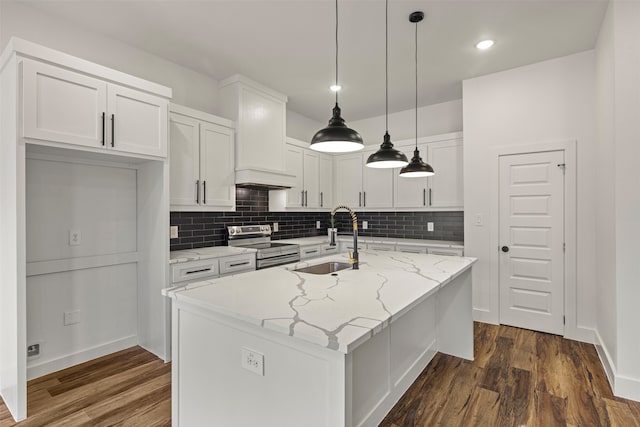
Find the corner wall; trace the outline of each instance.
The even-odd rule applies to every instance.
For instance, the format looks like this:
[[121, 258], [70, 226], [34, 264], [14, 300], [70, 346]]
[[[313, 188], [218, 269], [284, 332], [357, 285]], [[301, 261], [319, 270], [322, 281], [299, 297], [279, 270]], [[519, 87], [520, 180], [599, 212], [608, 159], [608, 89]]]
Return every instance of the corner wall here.
[[[591, 336], [591, 330], [595, 325], [595, 216], [594, 212], [595, 200], [593, 190], [597, 177], [593, 174], [596, 152], [594, 141], [594, 114], [595, 56], [593, 50], [463, 81], [463, 112], [465, 147], [464, 153], [465, 223], [465, 254], [479, 258], [473, 269], [474, 294], [473, 295], [474, 319], [491, 323], [499, 323], [499, 299], [497, 249], [490, 244], [498, 232], [491, 225], [497, 215], [497, 206], [492, 206], [490, 195], [498, 190], [497, 182], [492, 182], [488, 168], [496, 166], [497, 160], [494, 149], [563, 140], [577, 141], [577, 266], [577, 322], [573, 327], [584, 331], [586, 336]], [[484, 226], [476, 226], [473, 221], [477, 214], [483, 215]]]

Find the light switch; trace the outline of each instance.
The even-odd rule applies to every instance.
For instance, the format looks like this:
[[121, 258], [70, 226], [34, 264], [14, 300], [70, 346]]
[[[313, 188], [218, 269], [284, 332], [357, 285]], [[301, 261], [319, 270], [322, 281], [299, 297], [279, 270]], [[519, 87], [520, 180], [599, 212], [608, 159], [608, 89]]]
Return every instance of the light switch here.
[[69, 245], [72, 246], [80, 245], [81, 243], [81, 232], [78, 230], [70, 230], [69, 233]]
[[363, 221], [362, 224], [362, 228], [364, 229], [368, 229], [368, 221]]
[[428, 222], [427, 225], [427, 231], [429, 232], [433, 232], [434, 230], [434, 223], [432, 222]]
[[279, 226], [277, 222], [274, 222], [273, 225], [273, 232], [278, 232], [279, 230]]
[[170, 226], [170, 237], [171, 239], [178, 238], [178, 226]]

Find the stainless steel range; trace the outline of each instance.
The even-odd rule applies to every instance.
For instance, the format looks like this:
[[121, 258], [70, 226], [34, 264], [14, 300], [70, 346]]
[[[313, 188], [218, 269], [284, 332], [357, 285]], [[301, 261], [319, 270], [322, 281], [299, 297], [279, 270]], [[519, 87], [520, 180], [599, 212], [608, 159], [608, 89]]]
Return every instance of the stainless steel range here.
[[260, 269], [300, 261], [299, 249], [299, 245], [283, 243], [272, 242], [270, 237], [272, 233], [270, 225], [251, 225], [247, 226], [228, 226], [228, 246], [251, 248], [257, 249], [256, 258], [256, 268]]

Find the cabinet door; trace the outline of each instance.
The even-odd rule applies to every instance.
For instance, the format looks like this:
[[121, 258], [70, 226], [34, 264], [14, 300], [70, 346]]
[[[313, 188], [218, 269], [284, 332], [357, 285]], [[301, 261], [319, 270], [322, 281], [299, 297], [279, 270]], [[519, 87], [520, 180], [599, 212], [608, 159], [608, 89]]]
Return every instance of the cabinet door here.
[[349, 155], [341, 155], [335, 159], [335, 198], [334, 205], [345, 205], [353, 209], [362, 207], [362, 158], [361, 154], [353, 154]]
[[167, 127], [168, 101], [163, 98], [116, 85], [110, 84], [108, 88], [108, 97], [107, 101], [108, 109], [108, 147], [120, 151], [131, 153], [162, 157], [167, 157]]
[[303, 191], [304, 193], [303, 182], [304, 178], [303, 171], [303, 149], [299, 147], [287, 144], [285, 154], [285, 160], [286, 172], [295, 176], [295, 185], [286, 190], [286, 207], [290, 208], [293, 207], [299, 208], [304, 206], [304, 202]]
[[[428, 202], [428, 178], [409, 178], [399, 176], [399, 172], [394, 174], [394, 207], [421, 208], [426, 207]], [[426, 145], [418, 145], [419, 151], [423, 160], [428, 163], [427, 154], [427, 149]], [[410, 147], [402, 147], [402, 150], [410, 160], [413, 156], [414, 145]]]
[[197, 120], [184, 116], [176, 114], [171, 114], [170, 125], [170, 204], [177, 206], [198, 206], [198, 196], [199, 164], [199, 125]]
[[320, 207], [319, 173], [319, 165], [320, 157], [318, 153], [310, 150], [304, 150], [303, 157], [304, 188], [305, 192], [304, 196], [305, 198], [304, 203], [306, 207], [312, 208], [316, 208]]
[[[362, 206], [368, 208], [391, 208], [393, 205], [393, 174], [400, 172], [396, 169], [391, 169], [369, 168], [364, 163], [361, 165], [363, 172], [363, 185]], [[365, 160], [368, 156], [363, 155]]]
[[106, 114], [107, 98], [107, 84], [99, 80], [49, 65], [24, 59], [23, 64], [23, 137], [94, 147], [102, 147], [104, 143], [104, 131], [103, 114]]
[[235, 207], [235, 174], [234, 151], [234, 141], [233, 130], [225, 127], [206, 122], [200, 122], [200, 156], [201, 206]]
[[434, 168], [436, 174], [428, 178], [430, 194], [428, 196], [428, 204], [430, 207], [447, 208], [458, 208], [463, 207], [463, 148], [461, 139], [454, 141], [450, 141], [428, 144], [428, 157], [430, 165]]
[[319, 164], [319, 187], [320, 197], [319, 208], [333, 208], [333, 157], [326, 155], [320, 155]]

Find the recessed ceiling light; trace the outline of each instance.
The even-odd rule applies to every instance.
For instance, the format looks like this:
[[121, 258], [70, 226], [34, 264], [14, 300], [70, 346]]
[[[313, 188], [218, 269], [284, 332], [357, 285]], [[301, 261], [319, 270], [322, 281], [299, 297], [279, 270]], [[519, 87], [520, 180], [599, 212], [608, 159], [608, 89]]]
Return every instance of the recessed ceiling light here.
[[337, 92], [341, 90], [342, 87], [339, 85], [334, 84], [330, 86], [330, 90], [333, 92]]
[[476, 44], [476, 48], [481, 49], [479, 50], [484, 50], [488, 49], [494, 45], [494, 41], [492, 40], [484, 40], [482, 41], [481, 41]]

